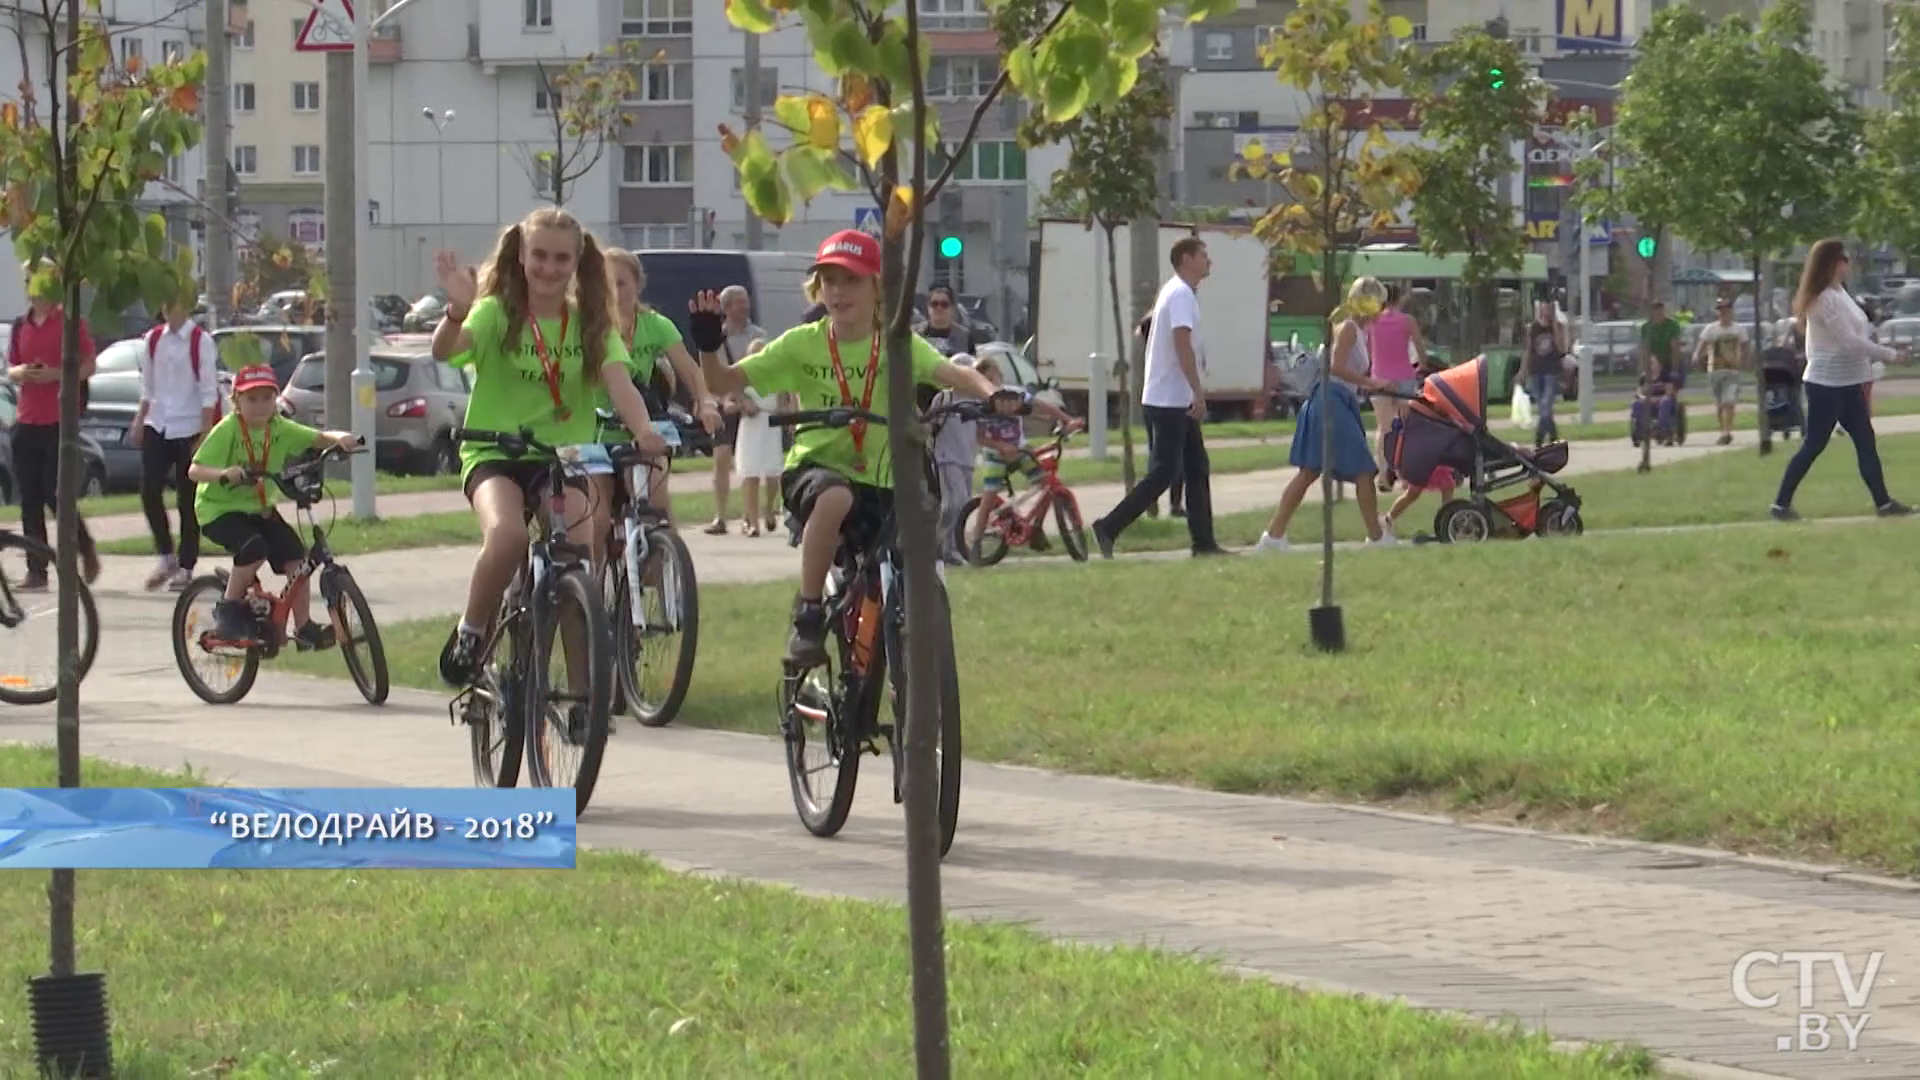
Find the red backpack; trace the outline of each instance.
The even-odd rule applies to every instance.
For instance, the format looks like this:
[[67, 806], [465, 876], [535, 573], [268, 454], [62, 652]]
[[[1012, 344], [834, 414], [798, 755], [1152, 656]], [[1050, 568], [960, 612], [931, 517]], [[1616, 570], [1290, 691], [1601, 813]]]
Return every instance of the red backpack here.
[[[190, 360], [193, 374], [197, 383], [201, 374], [201, 342], [207, 335], [199, 325], [190, 323]], [[166, 329], [164, 321], [148, 332], [145, 338], [150, 365], [154, 361], [159, 338]], [[224, 415], [224, 402], [216, 391], [215, 415], [216, 420]]]

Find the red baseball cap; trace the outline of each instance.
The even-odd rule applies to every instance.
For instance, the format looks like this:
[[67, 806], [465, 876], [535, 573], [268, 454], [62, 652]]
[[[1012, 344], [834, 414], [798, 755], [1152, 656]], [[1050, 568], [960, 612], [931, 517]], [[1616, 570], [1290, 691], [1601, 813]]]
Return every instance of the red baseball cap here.
[[881, 249], [879, 240], [866, 232], [854, 229], [835, 232], [821, 244], [812, 268], [829, 265], [838, 266], [862, 277], [879, 277], [881, 273]]
[[237, 394], [260, 388], [279, 389], [277, 379], [272, 368], [265, 365], [254, 365], [243, 369], [235, 377], [233, 392]]

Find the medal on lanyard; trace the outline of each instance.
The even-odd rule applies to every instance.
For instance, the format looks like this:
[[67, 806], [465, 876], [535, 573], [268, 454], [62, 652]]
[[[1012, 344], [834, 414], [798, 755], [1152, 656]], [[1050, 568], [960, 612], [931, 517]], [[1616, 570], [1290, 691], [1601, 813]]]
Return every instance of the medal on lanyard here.
[[[832, 372], [837, 382], [843, 405], [853, 407], [854, 403], [837, 342], [837, 336], [829, 325], [828, 340]], [[880, 347], [880, 333], [876, 330], [871, 339], [869, 360], [865, 375], [862, 397], [857, 406], [863, 411], [870, 410], [877, 374], [877, 363]], [[864, 419], [858, 419], [848, 425], [855, 451], [853, 462], [854, 471], [862, 473], [866, 472], [867, 460], [864, 451], [864, 440], [869, 423]]]
[[[553, 417], [558, 422], [565, 422], [571, 419], [572, 411], [563, 401], [561, 393], [561, 380], [558, 362], [552, 358], [537, 318], [529, 317], [529, 324], [533, 337], [535, 350], [553, 403]], [[570, 315], [570, 307], [563, 307], [560, 323], [560, 342], [564, 346], [568, 330]]]
[[[249, 469], [264, 472], [267, 468], [267, 462], [270, 450], [272, 422], [270, 418], [264, 430], [259, 456], [256, 462], [251, 436], [244, 421], [238, 420]], [[264, 478], [255, 481], [256, 492], [263, 510], [268, 507], [268, 503]]]

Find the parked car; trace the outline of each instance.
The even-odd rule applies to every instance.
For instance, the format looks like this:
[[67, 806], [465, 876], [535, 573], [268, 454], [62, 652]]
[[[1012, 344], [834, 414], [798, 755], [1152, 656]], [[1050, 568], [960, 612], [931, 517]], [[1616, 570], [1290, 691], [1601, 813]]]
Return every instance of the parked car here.
[[[212, 332], [223, 367], [232, 372], [254, 363], [265, 363], [273, 368], [277, 382], [284, 388], [301, 358], [325, 349], [325, 327], [316, 325], [261, 325], [225, 327]], [[375, 344], [383, 343], [384, 339], [375, 336]]]
[[[136, 490], [139, 486], [141, 470], [140, 449], [129, 441], [129, 430], [141, 397], [141, 381], [137, 369], [98, 372], [90, 379], [87, 406], [82, 416], [82, 432], [101, 446], [106, 487], [113, 490]], [[131, 343], [143, 349], [143, 345], [138, 341]]]
[[1584, 330], [1574, 347], [1575, 358], [1590, 354], [1595, 375], [1612, 374], [1631, 374], [1637, 370], [1638, 329], [1639, 323], [1632, 321], [1597, 322], [1588, 330]]
[[[19, 489], [12, 458], [11, 435], [17, 412], [16, 387], [10, 382], [0, 381], [0, 503], [11, 505], [17, 502]], [[105, 454], [97, 441], [87, 435], [83, 429], [80, 440], [85, 472], [82, 497], [90, 497], [105, 494], [108, 488]]]
[[[448, 435], [465, 418], [470, 388], [463, 371], [433, 359], [429, 352], [383, 347], [372, 350], [368, 358], [375, 376], [376, 466], [389, 471], [434, 474], [460, 471], [459, 451]], [[300, 360], [281, 394], [283, 411], [299, 422], [316, 427], [325, 427], [326, 367], [324, 354], [314, 353]]]

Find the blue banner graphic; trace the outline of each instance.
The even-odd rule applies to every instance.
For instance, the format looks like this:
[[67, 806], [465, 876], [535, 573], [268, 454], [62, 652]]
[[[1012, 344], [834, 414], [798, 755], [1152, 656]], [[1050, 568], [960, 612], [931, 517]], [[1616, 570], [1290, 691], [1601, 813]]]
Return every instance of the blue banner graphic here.
[[280, 868], [572, 868], [577, 864], [575, 794], [571, 788], [143, 789], [142, 788], [0, 789], [0, 869], [39, 868], [109, 869]]

